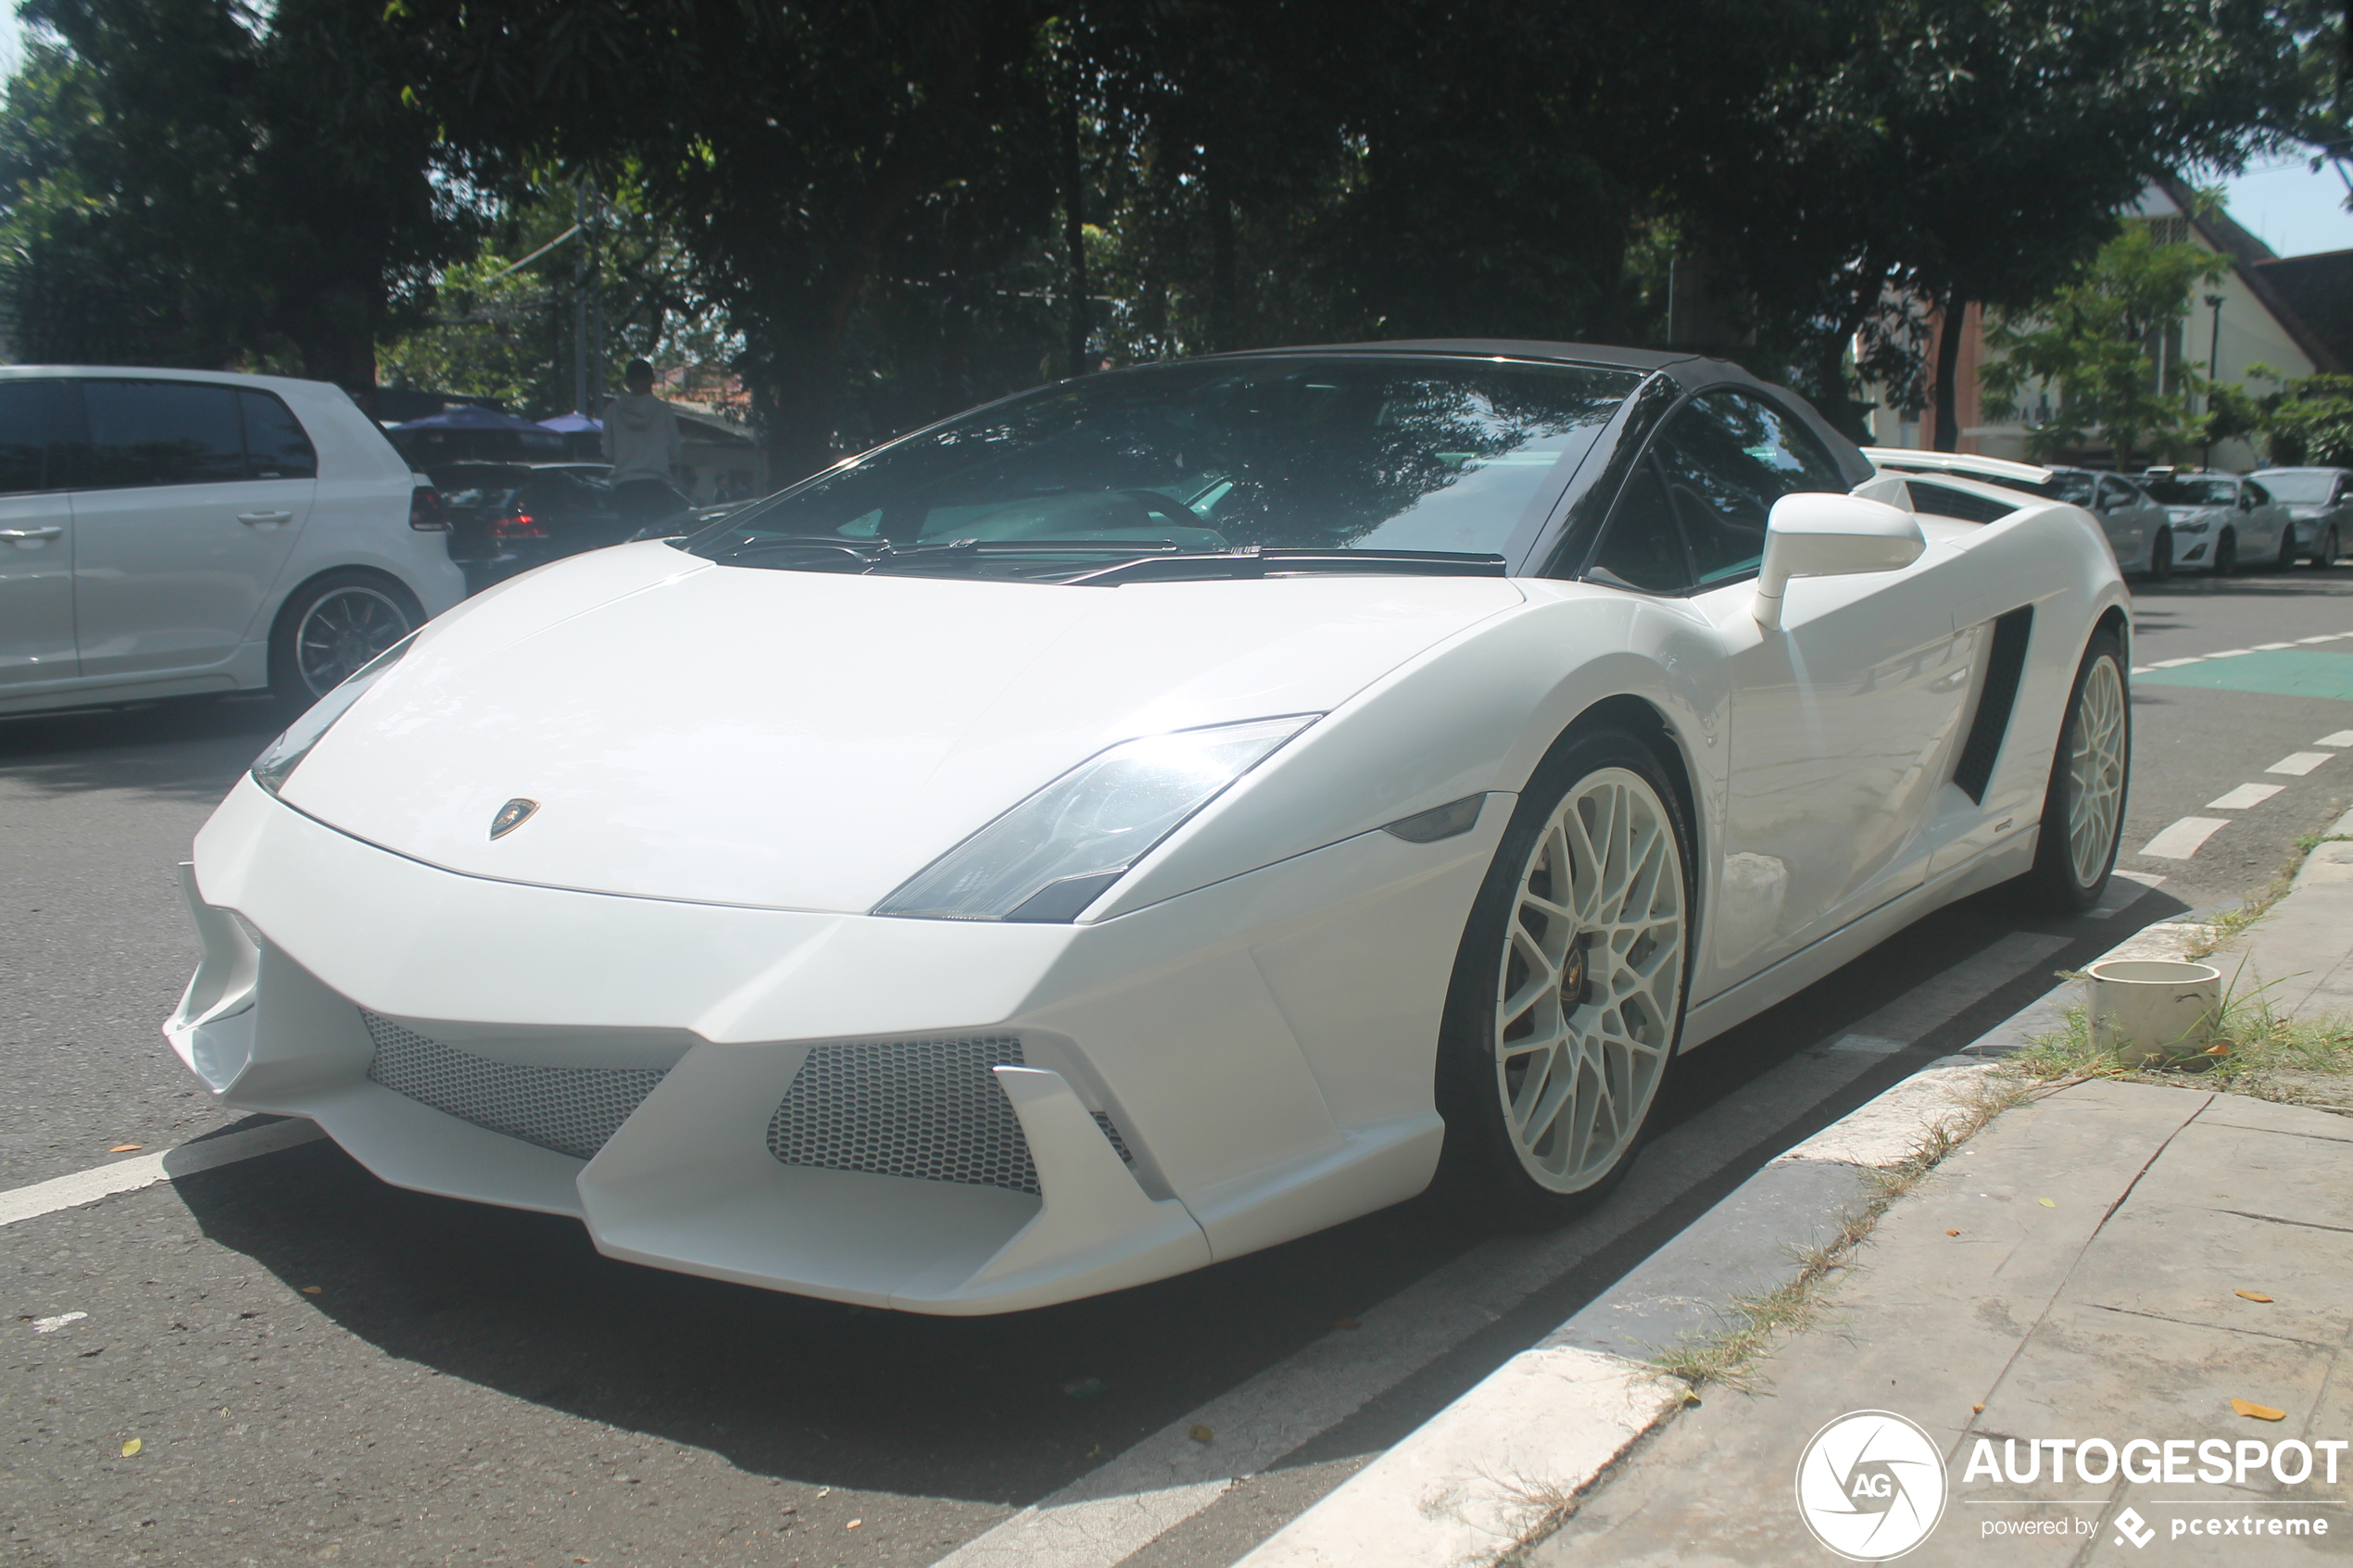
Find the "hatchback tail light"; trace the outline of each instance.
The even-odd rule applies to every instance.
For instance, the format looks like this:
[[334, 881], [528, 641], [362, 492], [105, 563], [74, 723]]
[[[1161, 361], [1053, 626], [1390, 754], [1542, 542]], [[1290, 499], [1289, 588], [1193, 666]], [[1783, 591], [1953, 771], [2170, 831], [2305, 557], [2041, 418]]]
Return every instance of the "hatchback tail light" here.
[[412, 489], [409, 525], [414, 530], [422, 532], [447, 532], [449, 526], [440, 491], [431, 486], [418, 485]]
[[544, 523], [530, 513], [518, 510], [494, 519], [488, 525], [488, 534], [495, 539], [541, 539], [548, 536]]

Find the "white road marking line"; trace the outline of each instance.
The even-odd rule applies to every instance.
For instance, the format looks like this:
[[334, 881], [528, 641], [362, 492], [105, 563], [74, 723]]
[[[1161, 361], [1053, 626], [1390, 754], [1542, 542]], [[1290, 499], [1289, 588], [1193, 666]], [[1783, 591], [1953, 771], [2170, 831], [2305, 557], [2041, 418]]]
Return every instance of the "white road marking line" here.
[[2255, 651], [2273, 651], [2293, 648], [2296, 645], [2290, 642], [2274, 642], [2263, 644], [2255, 645]]
[[2296, 640], [2299, 644], [2308, 645], [2335, 640], [2347, 633], [2326, 633], [2303, 637]]
[[2230, 819], [2199, 817], [2185, 817], [2169, 826], [2149, 841], [2139, 853], [2141, 857], [2184, 859], [2193, 857], [2212, 834], [2230, 824]]
[[[1360, 1316], [1360, 1329], [1336, 1331], [1167, 1425], [1046, 1499], [1011, 1516], [936, 1562], [933, 1568], [1113, 1568], [1155, 1538], [1218, 1501], [1238, 1477], [1260, 1473], [1490, 1324], [1582, 1260], [1658, 1214], [1720, 1162], [1723, 1148], [1745, 1148], [1876, 1065], [1875, 1053], [1803, 1051], [1655, 1141], [1606, 1207], [1589, 1219], [1543, 1236], [1501, 1236], [1479, 1244]], [[1852, 1032], [1909, 1044], [2067, 946], [2067, 938], [2017, 932], [1950, 968], [1853, 1025]], [[1215, 1434], [1207, 1447], [1188, 1436], [1196, 1424]]]
[[2246, 809], [2261, 803], [2283, 791], [2285, 786], [2251, 783], [2243, 784], [2207, 803], [2208, 809], [2232, 810]]
[[2333, 746], [2353, 746], [2353, 730], [2344, 730], [2321, 738], [2314, 743], [2316, 745]]
[[2203, 655], [2156, 661], [2147, 668], [2154, 669], [2170, 669], [2201, 661]]
[[2249, 655], [2255, 650], [2251, 648], [2232, 648], [2214, 652], [2203, 657], [2209, 659], [2223, 659]]
[[2292, 754], [2272, 764], [2265, 771], [2269, 772], [2302, 776], [2309, 773], [2333, 757], [2334, 753], [2308, 751]]
[[2139, 675], [2151, 672], [2155, 667], [2151, 666], [2133, 667], [2129, 673], [2135, 675]]
[[320, 1126], [304, 1119], [292, 1118], [245, 1131], [201, 1140], [0, 1193], [0, 1225], [10, 1224], [183, 1176], [315, 1140], [325, 1135]]

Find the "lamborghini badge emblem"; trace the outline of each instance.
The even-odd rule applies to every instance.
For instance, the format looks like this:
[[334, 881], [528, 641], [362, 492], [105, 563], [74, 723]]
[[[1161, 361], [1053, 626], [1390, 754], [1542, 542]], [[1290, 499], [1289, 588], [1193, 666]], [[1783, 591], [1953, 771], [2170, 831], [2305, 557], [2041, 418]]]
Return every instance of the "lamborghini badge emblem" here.
[[495, 815], [489, 832], [489, 837], [494, 841], [512, 832], [531, 817], [539, 808], [539, 803], [529, 798], [516, 797], [506, 802]]

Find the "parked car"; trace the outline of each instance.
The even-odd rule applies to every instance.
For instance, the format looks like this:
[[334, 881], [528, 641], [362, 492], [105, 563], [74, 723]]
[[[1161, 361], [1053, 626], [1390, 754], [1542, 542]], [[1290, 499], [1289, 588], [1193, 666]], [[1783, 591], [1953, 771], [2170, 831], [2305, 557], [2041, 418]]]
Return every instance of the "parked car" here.
[[2063, 501], [2083, 508], [2100, 523], [2122, 571], [2170, 577], [2174, 562], [2167, 512], [2131, 480], [2119, 474], [2070, 467], [2045, 468], [1972, 454], [1928, 452], [1899, 448], [1865, 448], [1866, 455], [1882, 470], [1928, 476], [1915, 483], [1915, 505], [1921, 510], [1943, 511], [1986, 521], [1984, 498], [1944, 499], [1950, 489], [1934, 484], [1933, 475], [1945, 474], [1974, 479], [2024, 495]]
[[345, 392], [330, 384], [285, 378], [149, 369], [0, 366], [0, 714], [265, 686], [293, 703], [308, 703], [463, 596], [465, 584], [409, 466]]
[[464, 570], [472, 592], [562, 557], [626, 541], [637, 528], [613, 508], [609, 464], [570, 462], [529, 463], [461, 460], [434, 463], [429, 470], [449, 524], [448, 553]]
[[2100, 531], [2081, 508], [1953, 477], [2003, 508], [1987, 523], [1922, 510], [1799, 399], [1719, 361], [1622, 348], [1485, 341], [1262, 351], [1111, 371], [1005, 398], [845, 462], [694, 534], [565, 559], [459, 608], [366, 669], [270, 746], [201, 833], [184, 885], [207, 953], [166, 1035], [221, 1104], [311, 1118], [383, 1179], [428, 1191], [578, 1217], [608, 1256], [873, 1307], [963, 1315], [1028, 1308], [1133, 1286], [1278, 1243], [1412, 1197], [1446, 1162], [1485, 1215], [1555, 1224], [1604, 1199], [1628, 1170], [1674, 1061], [1952, 900], [2016, 879], [2057, 912], [2094, 907], [2116, 857], [2129, 769], [2130, 598]]
[[2226, 575], [2246, 562], [2275, 561], [2284, 568], [2296, 564], [2296, 534], [2287, 508], [2274, 500], [2262, 484], [2251, 479], [2230, 473], [2150, 470], [2137, 481], [2144, 491], [2165, 508], [2175, 564], [2206, 564], [2215, 575]]
[[2250, 478], [2262, 484], [2274, 500], [2287, 507], [2306, 561], [2316, 568], [2331, 565], [2342, 556], [2345, 539], [2353, 535], [2353, 470], [2324, 467], [2267, 469], [2256, 471]]

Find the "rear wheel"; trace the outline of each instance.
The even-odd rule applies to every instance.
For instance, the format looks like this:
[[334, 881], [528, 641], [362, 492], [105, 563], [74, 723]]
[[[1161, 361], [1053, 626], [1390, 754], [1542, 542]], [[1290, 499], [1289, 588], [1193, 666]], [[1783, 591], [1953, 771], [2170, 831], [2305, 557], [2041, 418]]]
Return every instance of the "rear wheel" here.
[[2309, 564], [2315, 568], [2325, 568], [2333, 565], [2341, 554], [2341, 543], [2339, 531], [2336, 525], [2332, 524], [2322, 531], [2315, 542]]
[[2119, 851], [2129, 778], [2131, 741], [2129, 694], [2120, 639], [2114, 631], [2104, 628], [2093, 635], [2074, 682], [2049, 778], [2035, 861], [2024, 879], [2035, 899], [2059, 913], [2077, 913], [2099, 902]]
[[425, 618], [419, 601], [401, 584], [370, 571], [348, 570], [325, 573], [300, 587], [283, 607], [273, 628], [270, 649], [270, 684], [272, 694], [293, 711], [306, 709], [368, 662], [422, 624]]
[[1523, 794], [1473, 909], [1457, 959], [1437, 1062], [1438, 1102], [1446, 1121], [1446, 1179], [1484, 1219], [1519, 1227], [1558, 1224], [1596, 1204], [1629, 1170], [1672, 1060], [1685, 1002], [1691, 906], [1688, 826], [1658, 758], [1636, 736], [1604, 729], [1575, 737], [1550, 756]]
[[2160, 529], [2152, 546], [2149, 565], [2149, 575], [2156, 580], [2162, 581], [2170, 579], [2173, 574], [2174, 560], [2172, 537], [2169, 529]]

